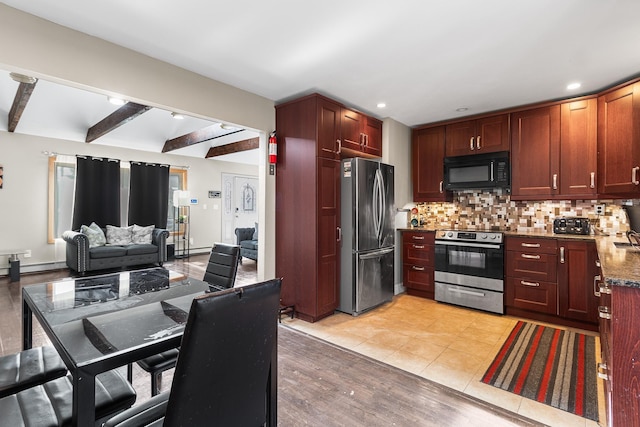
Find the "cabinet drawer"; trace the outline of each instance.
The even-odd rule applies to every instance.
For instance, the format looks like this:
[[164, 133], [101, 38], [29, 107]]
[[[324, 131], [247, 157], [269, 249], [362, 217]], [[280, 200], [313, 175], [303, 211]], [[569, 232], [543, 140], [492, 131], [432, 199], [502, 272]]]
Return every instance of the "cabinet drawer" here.
[[403, 239], [403, 244], [409, 243], [413, 242], [418, 244], [433, 245], [435, 242], [435, 232], [426, 232], [408, 231], [402, 233]]
[[432, 292], [434, 291], [434, 269], [431, 267], [427, 267], [409, 264], [403, 264], [403, 285], [408, 288]]
[[534, 281], [511, 277], [507, 277], [505, 291], [505, 305], [518, 308], [542, 313], [557, 314], [557, 284], [541, 281]]
[[510, 276], [519, 278], [556, 283], [557, 279], [557, 255], [553, 254], [513, 251], [507, 251], [506, 262], [506, 276]]
[[435, 250], [433, 245], [429, 245], [424, 243], [405, 243], [403, 246], [403, 262], [425, 266], [434, 267]]
[[520, 237], [508, 237], [505, 242], [507, 251], [520, 251], [530, 253], [538, 253], [557, 254], [557, 240], [553, 239], [524, 238]]

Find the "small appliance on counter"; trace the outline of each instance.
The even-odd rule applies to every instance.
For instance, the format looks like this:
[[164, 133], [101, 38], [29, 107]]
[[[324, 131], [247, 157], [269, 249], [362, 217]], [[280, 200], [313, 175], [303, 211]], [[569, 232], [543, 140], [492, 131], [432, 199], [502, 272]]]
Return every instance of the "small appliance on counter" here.
[[589, 219], [582, 217], [562, 217], [554, 219], [553, 224], [553, 232], [556, 234], [565, 234], [582, 235], [586, 235], [590, 234], [590, 228]]

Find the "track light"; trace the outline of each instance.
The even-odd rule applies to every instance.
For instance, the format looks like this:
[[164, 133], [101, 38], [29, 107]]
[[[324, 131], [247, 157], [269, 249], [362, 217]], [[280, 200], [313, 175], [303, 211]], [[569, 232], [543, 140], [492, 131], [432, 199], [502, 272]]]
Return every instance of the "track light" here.
[[37, 78], [17, 73], [11, 72], [9, 74], [11, 78], [15, 81], [19, 83], [33, 84], [37, 82]]
[[120, 106], [125, 104], [126, 103], [124, 99], [116, 97], [108, 96], [108, 100], [111, 104]]
[[177, 120], [182, 120], [184, 119], [184, 115], [181, 114], [176, 112], [171, 112], [172, 117]]

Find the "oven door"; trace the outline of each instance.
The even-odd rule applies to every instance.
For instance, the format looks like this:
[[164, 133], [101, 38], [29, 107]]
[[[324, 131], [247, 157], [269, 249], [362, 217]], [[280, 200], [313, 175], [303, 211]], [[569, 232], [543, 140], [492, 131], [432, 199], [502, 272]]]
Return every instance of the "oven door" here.
[[457, 275], [474, 276], [479, 278], [496, 279], [502, 280], [504, 276], [503, 245], [499, 244], [491, 244], [450, 241], [436, 241], [435, 248], [436, 255], [435, 260], [435, 271], [440, 272], [449, 273]]

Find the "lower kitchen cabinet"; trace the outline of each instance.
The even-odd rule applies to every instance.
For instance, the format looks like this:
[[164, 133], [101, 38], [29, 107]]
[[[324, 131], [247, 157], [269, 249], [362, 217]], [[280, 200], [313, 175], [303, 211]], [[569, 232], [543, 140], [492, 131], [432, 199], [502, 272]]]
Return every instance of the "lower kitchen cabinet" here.
[[403, 255], [403, 283], [406, 290], [407, 294], [417, 296], [433, 299], [435, 289], [434, 285], [435, 237], [435, 232], [423, 231], [406, 231], [402, 233]]
[[507, 314], [543, 321], [592, 330], [597, 330], [597, 299], [595, 286], [599, 272], [596, 262], [597, 254], [594, 241], [567, 239], [516, 237], [508, 236], [506, 240], [505, 285], [505, 304]]

